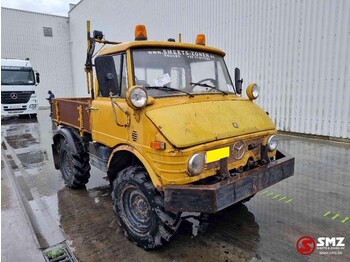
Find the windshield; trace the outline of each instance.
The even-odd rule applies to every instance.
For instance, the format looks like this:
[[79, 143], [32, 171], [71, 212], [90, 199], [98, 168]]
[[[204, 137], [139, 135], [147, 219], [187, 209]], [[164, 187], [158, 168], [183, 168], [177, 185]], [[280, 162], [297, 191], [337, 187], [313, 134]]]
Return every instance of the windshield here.
[[2, 67], [1, 74], [1, 84], [4, 85], [31, 85], [35, 84], [34, 79], [34, 74], [32, 69], [28, 68], [14, 67], [16, 68], [6, 67], [7, 68]]
[[235, 93], [234, 88], [222, 56], [216, 54], [192, 50], [174, 49], [138, 49], [133, 51], [134, 81], [135, 85], [143, 85], [148, 91], [149, 95], [155, 97], [159, 97], [175, 95], [186, 95], [186, 92], [192, 95], [208, 93], [220, 93], [222, 94]]

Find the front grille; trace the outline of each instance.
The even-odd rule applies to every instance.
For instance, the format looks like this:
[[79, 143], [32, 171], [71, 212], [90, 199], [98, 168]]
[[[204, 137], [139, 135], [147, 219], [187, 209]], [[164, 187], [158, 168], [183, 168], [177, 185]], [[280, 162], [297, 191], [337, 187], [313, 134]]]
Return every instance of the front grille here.
[[[238, 141], [237, 141], [231, 145], [230, 146], [230, 154], [228, 158], [227, 159], [228, 164], [230, 164], [239, 161], [249, 152], [249, 154], [253, 154], [255, 156], [254, 159], [256, 159], [260, 160], [261, 158], [261, 145], [263, 142], [263, 137], [258, 137], [260, 138], [253, 138], [248, 140]], [[206, 164], [206, 168], [207, 170], [220, 167], [220, 160]]]
[[5, 91], [1, 92], [1, 103], [4, 104], [14, 104], [27, 103], [34, 92], [35, 91]]

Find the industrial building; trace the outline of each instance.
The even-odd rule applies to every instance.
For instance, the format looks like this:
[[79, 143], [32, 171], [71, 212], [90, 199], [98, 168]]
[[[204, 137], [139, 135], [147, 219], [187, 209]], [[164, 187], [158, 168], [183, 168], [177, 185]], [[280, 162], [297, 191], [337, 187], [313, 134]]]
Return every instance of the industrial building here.
[[48, 90], [52, 90], [56, 96], [73, 96], [73, 88], [71, 61], [69, 38], [69, 19], [65, 17], [37, 13], [6, 8], [2, 8], [1, 17], [1, 58], [29, 59], [34, 69], [40, 73], [40, 78], [41, 82], [37, 88], [37, 92], [39, 107], [47, 107], [48, 103], [46, 100]]
[[[132, 41], [134, 36], [134, 25], [145, 24], [148, 31], [148, 38], [152, 40], [165, 40], [175, 38], [181, 33], [183, 42], [193, 43], [197, 34], [202, 33], [206, 35], [207, 45], [218, 47], [226, 52], [226, 63], [232, 75], [235, 67], [240, 67], [245, 86], [251, 82], [255, 82], [261, 87], [261, 93], [257, 101], [270, 115], [279, 130], [337, 138], [350, 139], [350, 46], [350, 1], [344, 0], [331, 1], [327, 0], [310, 1], [302, 0], [287, 1], [271, 0], [267, 1], [251, 0], [190, 1], [182, 0], [167, 1], [155, 0], [107, 1], [83, 0], [69, 10], [69, 18], [2, 8], [2, 57], [23, 58], [29, 57], [34, 67], [41, 73], [42, 81], [39, 87], [39, 105], [45, 105], [45, 95], [50, 88], [58, 96], [88, 96], [84, 69], [86, 46], [86, 20], [91, 20], [92, 29], [103, 30], [106, 39], [113, 41]], [[44, 35], [45, 28], [52, 28], [52, 37]]]

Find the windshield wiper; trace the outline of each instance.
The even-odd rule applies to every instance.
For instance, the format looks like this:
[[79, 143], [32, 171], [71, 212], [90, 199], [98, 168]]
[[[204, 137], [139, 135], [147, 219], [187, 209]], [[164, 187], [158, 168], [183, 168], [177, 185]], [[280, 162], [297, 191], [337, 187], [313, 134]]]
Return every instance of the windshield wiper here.
[[166, 86], [145, 86], [146, 89], [154, 89], [165, 90], [175, 92], [179, 92], [187, 94], [190, 97], [194, 97], [191, 93], [181, 90], [173, 88]]
[[191, 85], [195, 85], [195, 86], [197, 85], [203, 87], [207, 87], [220, 92], [224, 94], [224, 95], [228, 95], [229, 94], [224, 91], [219, 89], [218, 89], [213, 86], [209, 85], [205, 83], [201, 83], [197, 82], [198, 83], [194, 82], [190, 82]]

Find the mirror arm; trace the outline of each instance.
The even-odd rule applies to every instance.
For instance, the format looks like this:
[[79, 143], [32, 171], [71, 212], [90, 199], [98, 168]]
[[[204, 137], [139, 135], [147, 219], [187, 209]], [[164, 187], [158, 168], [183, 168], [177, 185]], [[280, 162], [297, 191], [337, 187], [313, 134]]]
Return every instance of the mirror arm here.
[[[130, 116], [129, 112], [128, 112], [121, 108], [121, 107], [116, 101], [112, 100], [118, 96], [113, 96], [111, 93], [110, 95], [112, 107], [115, 123], [120, 127], [128, 127], [130, 124]], [[121, 111], [126, 115], [127, 119], [126, 124], [121, 124], [118, 122], [117, 115], [115, 107], [116, 105], [120, 110]]]

